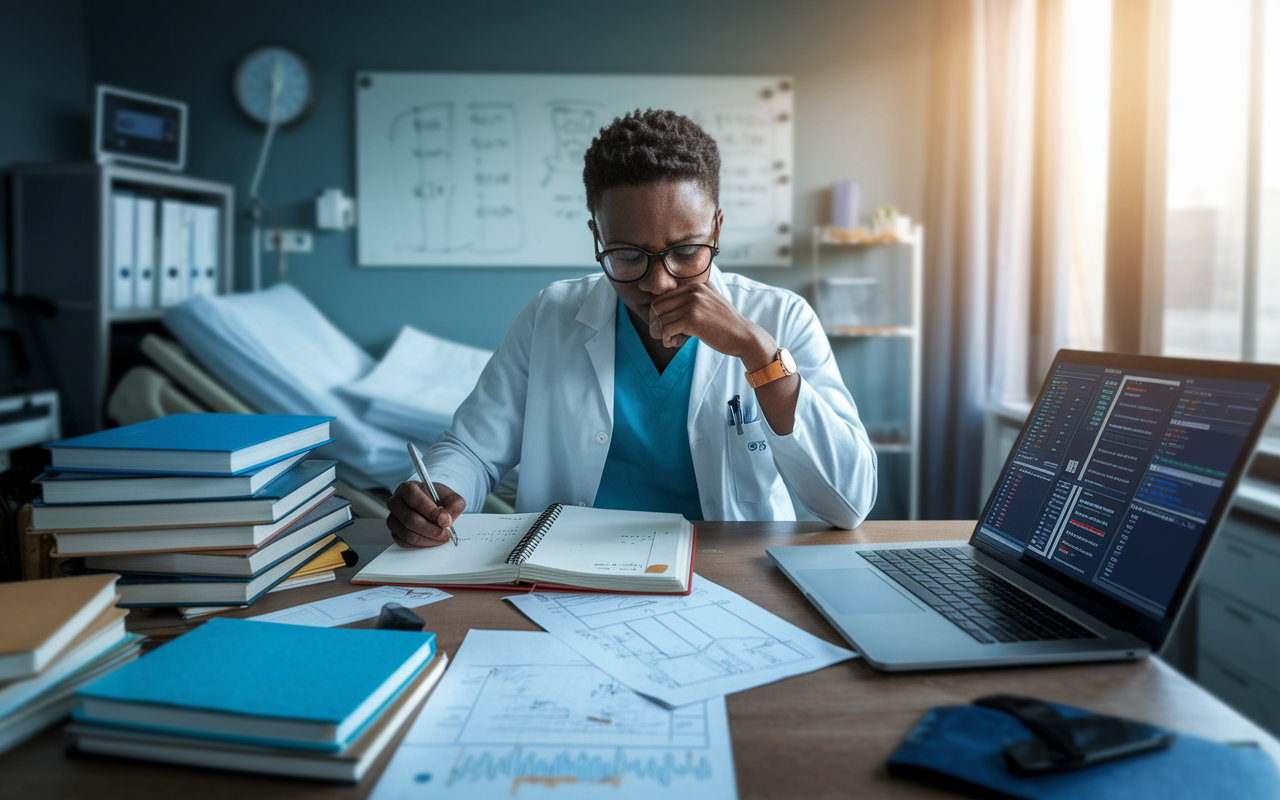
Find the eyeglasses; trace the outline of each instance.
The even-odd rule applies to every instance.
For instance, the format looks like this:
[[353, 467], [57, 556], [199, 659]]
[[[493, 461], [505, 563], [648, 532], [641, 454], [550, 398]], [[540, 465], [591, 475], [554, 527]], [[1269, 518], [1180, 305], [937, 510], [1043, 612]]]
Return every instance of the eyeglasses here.
[[691, 278], [700, 275], [708, 270], [714, 257], [720, 252], [717, 244], [682, 244], [654, 253], [633, 247], [612, 248], [597, 253], [595, 257], [609, 277], [616, 282], [623, 283], [639, 282], [648, 274], [653, 259], [658, 257], [669, 274], [676, 278]]

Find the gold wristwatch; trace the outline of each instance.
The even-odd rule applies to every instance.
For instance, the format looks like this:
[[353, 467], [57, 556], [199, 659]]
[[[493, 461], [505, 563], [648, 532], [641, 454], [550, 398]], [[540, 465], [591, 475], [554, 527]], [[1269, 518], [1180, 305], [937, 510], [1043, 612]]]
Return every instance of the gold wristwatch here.
[[796, 373], [796, 363], [787, 349], [779, 347], [775, 354], [775, 359], [764, 367], [754, 372], [745, 372], [746, 379], [752, 388], [758, 388], [774, 381]]

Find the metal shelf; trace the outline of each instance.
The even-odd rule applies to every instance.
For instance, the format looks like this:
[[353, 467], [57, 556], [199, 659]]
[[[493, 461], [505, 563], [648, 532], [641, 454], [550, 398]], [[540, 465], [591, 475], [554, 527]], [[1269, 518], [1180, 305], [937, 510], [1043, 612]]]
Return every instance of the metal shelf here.
[[868, 251], [886, 248], [909, 248], [910, 265], [907, 269], [897, 273], [903, 280], [896, 282], [896, 315], [888, 318], [904, 324], [874, 325], [838, 325], [824, 324], [824, 330], [830, 338], [846, 340], [869, 340], [897, 339], [907, 342], [910, 350], [910, 364], [900, 380], [910, 383], [905, 392], [911, 398], [900, 419], [894, 421], [902, 426], [902, 437], [877, 441], [872, 439], [872, 446], [877, 454], [901, 454], [909, 458], [908, 518], [919, 519], [920, 481], [920, 423], [923, 307], [922, 292], [924, 230], [918, 223], [912, 228], [911, 235], [903, 239], [887, 236], [836, 234], [828, 227], [814, 227], [812, 234], [812, 257], [814, 288], [816, 294], [822, 278], [821, 255], [824, 248], [838, 248], [845, 251]]
[[900, 326], [836, 326], [824, 325], [824, 330], [828, 336], [846, 338], [897, 337], [913, 337], [918, 334], [915, 328]]

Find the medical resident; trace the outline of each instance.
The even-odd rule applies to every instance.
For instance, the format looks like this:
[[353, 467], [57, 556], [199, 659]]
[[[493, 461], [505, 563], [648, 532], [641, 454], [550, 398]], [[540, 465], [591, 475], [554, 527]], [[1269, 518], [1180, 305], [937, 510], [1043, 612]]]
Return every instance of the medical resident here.
[[402, 482], [390, 500], [388, 526], [395, 541], [404, 546], [433, 546], [449, 541], [447, 529], [465, 509], [477, 509], [506, 472], [519, 465], [516, 512], [540, 511], [552, 503], [679, 513], [692, 520], [796, 520], [793, 497], [815, 516], [839, 528], [854, 528], [868, 515], [877, 494], [876, 459], [855, 405], [838, 371], [827, 337], [810, 306], [795, 293], [716, 268], [723, 214], [719, 207], [720, 159], [715, 141], [692, 121], [671, 111], [629, 113], [601, 130], [586, 153], [583, 175], [599, 274], [554, 283], [538, 293], [519, 315], [446, 432], [426, 454], [426, 465], [440, 497], [439, 507], [419, 481]]

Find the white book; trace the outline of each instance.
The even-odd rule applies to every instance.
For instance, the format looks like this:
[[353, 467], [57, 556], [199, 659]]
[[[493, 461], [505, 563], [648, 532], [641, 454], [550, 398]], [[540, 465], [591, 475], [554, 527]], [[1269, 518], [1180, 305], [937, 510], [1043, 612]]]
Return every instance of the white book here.
[[135, 257], [134, 308], [147, 309], [156, 307], [156, 283], [155, 279], [157, 250], [156, 233], [156, 223], [157, 209], [155, 199], [147, 197], [137, 197], [135, 208]]
[[134, 307], [135, 245], [135, 197], [129, 192], [113, 192], [111, 196], [110, 217], [110, 244], [111, 294], [111, 309], [129, 309]]
[[352, 583], [452, 585], [482, 585], [526, 583], [620, 592], [684, 594], [690, 590], [695, 527], [679, 514], [598, 509], [554, 504], [539, 514], [462, 514], [454, 524], [459, 543], [426, 548], [389, 547], [354, 577]]
[[130, 554], [87, 557], [84, 565], [89, 569], [102, 572], [129, 572], [200, 575], [245, 578], [251, 577], [305, 546], [345, 526], [352, 518], [349, 501], [334, 497], [327, 500], [280, 534], [250, 552], [190, 551]]
[[192, 205], [191, 209], [192, 217], [192, 261], [190, 275], [190, 296], [217, 295], [218, 275], [220, 218], [222, 213], [218, 207], [206, 205]]
[[176, 305], [187, 299], [189, 287], [189, 272], [191, 264], [191, 210], [189, 204], [176, 200], [166, 199], [161, 202], [160, 226], [161, 230], [160, 248], [161, 258], [158, 281], [158, 306], [165, 307]]
[[84, 556], [126, 553], [255, 548], [290, 527], [334, 494], [334, 489], [330, 487], [274, 523], [252, 525], [187, 527], [136, 529], [114, 531], [60, 532], [54, 534], [57, 545], [57, 557]]

